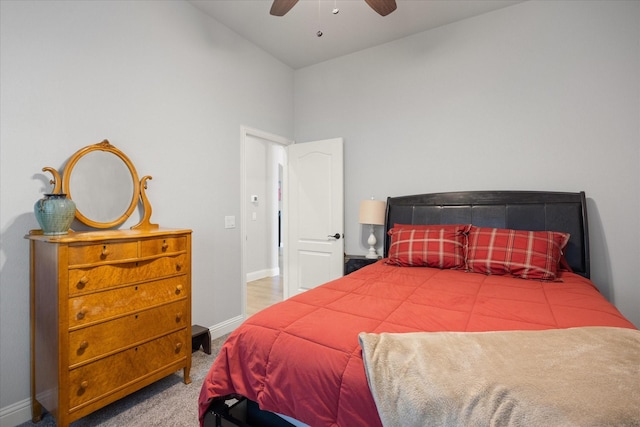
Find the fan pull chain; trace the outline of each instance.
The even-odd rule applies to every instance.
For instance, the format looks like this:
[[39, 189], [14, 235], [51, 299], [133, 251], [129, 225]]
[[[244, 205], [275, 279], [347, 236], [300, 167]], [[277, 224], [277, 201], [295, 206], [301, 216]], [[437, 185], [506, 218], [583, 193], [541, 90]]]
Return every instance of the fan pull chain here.
[[[321, 23], [321, 0], [318, 0], [318, 27], [320, 27]], [[338, 7], [337, 6], [337, 0], [334, 0], [334, 7], [332, 10], [332, 14], [337, 15], [340, 11]], [[318, 38], [323, 36], [323, 32], [319, 29], [316, 34]]]
[[[321, 0], [318, 0], [318, 27], [320, 27], [321, 6]], [[322, 37], [323, 33], [321, 30], [318, 30], [316, 34], [318, 38], [319, 37]]]

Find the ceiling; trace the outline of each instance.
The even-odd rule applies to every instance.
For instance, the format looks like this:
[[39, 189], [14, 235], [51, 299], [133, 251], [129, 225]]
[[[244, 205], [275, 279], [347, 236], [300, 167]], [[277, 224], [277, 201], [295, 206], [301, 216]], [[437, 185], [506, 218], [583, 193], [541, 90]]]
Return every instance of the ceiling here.
[[[301, 68], [454, 22], [519, 3], [525, 0], [396, 0], [397, 10], [384, 17], [377, 14], [362, 0], [300, 0], [283, 18], [269, 15], [272, 0], [187, 0], [197, 8], [258, 46], [294, 69]], [[335, 7], [340, 11], [336, 14], [331, 13]], [[322, 31], [322, 36], [318, 37], [317, 32]]]

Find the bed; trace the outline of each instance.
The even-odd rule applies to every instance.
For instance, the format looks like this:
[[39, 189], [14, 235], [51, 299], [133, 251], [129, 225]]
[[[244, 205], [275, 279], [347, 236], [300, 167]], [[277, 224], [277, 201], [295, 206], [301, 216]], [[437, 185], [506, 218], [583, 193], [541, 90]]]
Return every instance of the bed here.
[[203, 384], [198, 402], [201, 425], [213, 425], [229, 413], [229, 402], [246, 401], [262, 409], [311, 426], [385, 426], [489, 424], [504, 425], [566, 424], [571, 425], [640, 425], [640, 331], [600, 294], [590, 279], [589, 242], [585, 193], [497, 191], [428, 194], [387, 198], [384, 259], [343, 277], [293, 297], [250, 317], [228, 337]]

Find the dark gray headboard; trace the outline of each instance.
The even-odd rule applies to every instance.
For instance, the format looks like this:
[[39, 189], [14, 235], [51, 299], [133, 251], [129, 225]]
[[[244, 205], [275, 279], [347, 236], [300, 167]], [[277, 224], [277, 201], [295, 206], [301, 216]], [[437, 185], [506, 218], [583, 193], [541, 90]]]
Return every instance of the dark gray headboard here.
[[574, 273], [590, 278], [589, 242], [585, 193], [513, 191], [473, 191], [462, 192], [437, 193], [395, 197], [388, 197], [387, 202], [384, 255], [388, 255], [390, 238], [386, 232], [395, 224], [472, 224], [477, 226], [538, 231], [542, 230], [568, 232], [571, 236], [565, 252], [565, 256]]

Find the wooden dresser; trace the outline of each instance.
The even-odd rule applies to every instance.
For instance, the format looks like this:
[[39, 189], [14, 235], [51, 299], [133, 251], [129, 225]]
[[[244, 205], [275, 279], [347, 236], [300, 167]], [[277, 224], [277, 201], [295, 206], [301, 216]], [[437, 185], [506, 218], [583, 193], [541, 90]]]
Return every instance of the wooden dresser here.
[[191, 352], [191, 229], [148, 228], [140, 230], [118, 230], [74, 232], [58, 236], [48, 236], [39, 231], [30, 232], [31, 304], [32, 397], [34, 422], [41, 418], [43, 407], [56, 418], [58, 426], [63, 426], [178, 370], [183, 368], [184, 384], [190, 383]]

